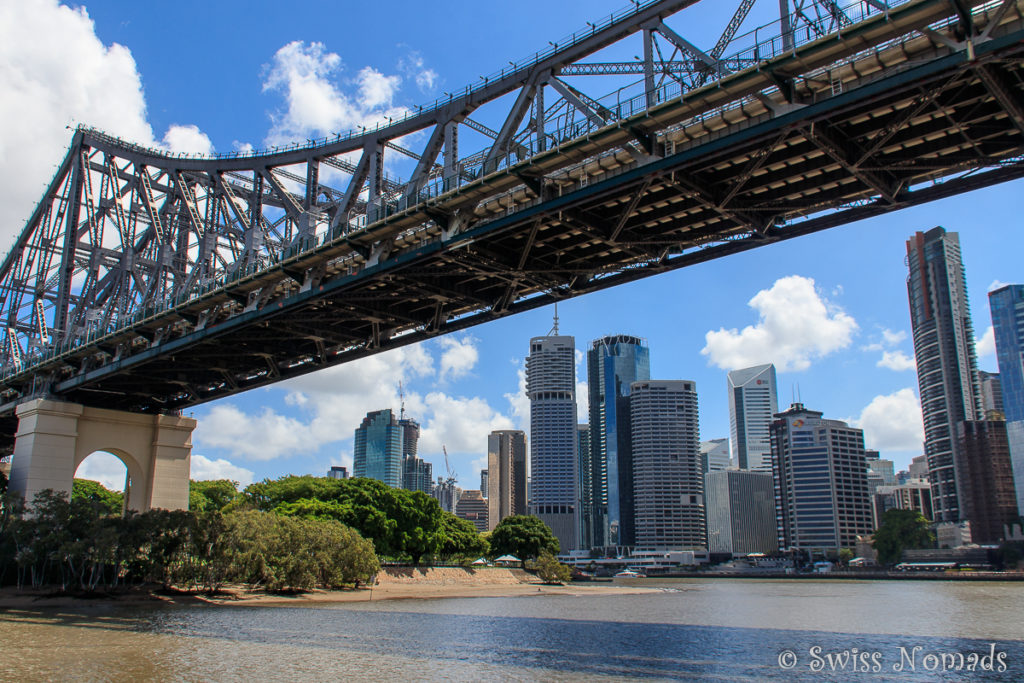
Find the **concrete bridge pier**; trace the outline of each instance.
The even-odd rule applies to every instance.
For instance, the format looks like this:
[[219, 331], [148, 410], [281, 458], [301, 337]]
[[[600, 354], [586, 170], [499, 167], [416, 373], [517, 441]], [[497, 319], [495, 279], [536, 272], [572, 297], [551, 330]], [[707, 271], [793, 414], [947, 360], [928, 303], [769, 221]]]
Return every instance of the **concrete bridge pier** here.
[[191, 436], [196, 424], [195, 419], [170, 415], [140, 414], [43, 399], [37, 399], [18, 406], [16, 412], [19, 419], [15, 441], [9, 489], [23, 495], [28, 504], [39, 491], [49, 489], [70, 493], [75, 472], [83, 460], [94, 452], [104, 451], [115, 455], [126, 465], [129, 483], [126, 495], [126, 509], [141, 512], [154, 508], [174, 510], [188, 508], [191, 443]]

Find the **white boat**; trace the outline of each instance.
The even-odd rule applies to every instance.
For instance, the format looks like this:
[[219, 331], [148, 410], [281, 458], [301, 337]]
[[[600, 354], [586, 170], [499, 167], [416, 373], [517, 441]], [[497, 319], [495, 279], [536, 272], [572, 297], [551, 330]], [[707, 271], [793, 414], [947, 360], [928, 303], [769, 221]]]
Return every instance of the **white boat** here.
[[633, 570], [627, 569], [614, 574], [614, 578], [646, 578], [646, 574]]

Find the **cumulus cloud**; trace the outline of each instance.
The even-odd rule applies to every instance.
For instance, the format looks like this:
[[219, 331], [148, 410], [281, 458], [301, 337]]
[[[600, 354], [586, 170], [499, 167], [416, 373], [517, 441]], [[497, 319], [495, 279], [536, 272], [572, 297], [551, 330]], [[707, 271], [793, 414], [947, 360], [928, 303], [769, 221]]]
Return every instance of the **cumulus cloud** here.
[[94, 25], [84, 7], [68, 8], [53, 0], [29, 0], [0, 3], [0, 122], [0, 184], [4, 189], [0, 210], [0, 225], [5, 226], [0, 237], [8, 239], [16, 232], [20, 232], [66, 152], [72, 134], [67, 128], [83, 123], [145, 146], [169, 148], [177, 152], [210, 151], [209, 139], [193, 126], [181, 125], [171, 126], [161, 143], [156, 138], [147, 119], [145, 98], [141, 78], [130, 50], [118, 44], [104, 45], [95, 34]]
[[530, 433], [530, 402], [527, 392], [527, 385], [525, 368], [521, 360], [513, 361], [519, 366], [517, 370], [517, 386], [514, 392], [505, 393], [504, 397], [508, 403], [510, 413], [516, 428]]
[[225, 479], [236, 482], [241, 488], [253, 483], [255, 475], [253, 471], [235, 465], [223, 458], [211, 459], [199, 454], [191, 454], [191, 479], [198, 481], [215, 480]]
[[910, 388], [905, 388], [891, 394], [876, 396], [862, 411], [859, 418], [849, 420], [852, 425], [864, 430], [866, 447], [882, 451], [920, 451], [923, 447], [924, 432], [920, 403], [914, 391]]
[[359, 93], [362, 104], [368, 108], [385, 107], [391, 107], [396, 92], [401, 84], [401, 78], [397, 76], [386, 76], [369, 65], [361, 69], [358, 74]]
[[336, 54], [328, 51], [322, 43], [314, 42], [293, 41], [282, 47], [275, 54], [263, 84], [263, 91], [281, 94], [286, 102], [284, 108], [271, 114], [272, 127], [266, 142], [273, 145], [300, 140], [309, 136], [326, 136], [402, 116], [408, 110], [393, 105], [393, 99], [401, 83], [400, 76], [386, 75], [369, 66], [361, 69], [355, 78], [356, 92], [354, 96], [345, 93], [337, 84], [344, 67], [341, 58]]
[[884, 351], [881, 359], [877, 362], [876, 366], [887, 368], [896, 371], [903, 371], [916, 369], [915, 359], [907, 355], [901, 351]]
[[80, 465], [75, 474], [75, 478], [86, 479], [97, 481], [109, 490], [121, 492], [125, 489], [127, 467], [118, 457], [106, 452], [96, 452], [87, 457]]
[[257, 415], [246, 414], [232, 403], [216, 404], [198, 424], [194, 436], [196, 442], [206, 448], [218, 448], [232, 455], [255, 461], [263, 461], [296, 455], [304, 455], [319, 447], [308, 427], [298, 420], [281, 415], [266, 407]]
[[808, 369], [812, 361], [848, 346], [857, 327], [855, 320], [841, 309], [819, 296], [813, 279], [794, 275], [778, 279], [771, 288], [759, 292], [747, 303], [759, 313], [759, 321], [740, 330], [723, 328], [706, 332], [706, 345], [701, 352], [717, 367], [728, 370], [772, 362], [781, 371], [795, 371]]
[[511, 419], [490, 406], [486, 400], [480, 397], [453, 397], [441, 392], [431, 392], [425, 398], [425, 405], [430, 416], [422, 426], [419, 445], [423, 453], [440, 453], [443, 444], [450, 453], [486, 453], [487, 437], [490, 431], [516, 428]]
[[468, 374], [475, 366], [478, 361], [479, 355], [475, 344], [477, 340], [469, 336], [458, 338], [450, 336], [440, 338], [440, 343], [443, 350], [441, 356], [439, 377], [441, 381], [458, 379]]
[[996, 352], [994, 333], [994, 328], [990, 324], [981, 337], [976, 341], [975, 346], [976, 354], [979, 359], [989, 356], [995, 356]]
[[163, 138], [163, 146], [172, 153], [194, 155], [208, 155], [214, 151], [211, 139], [195, 125], [175, 125], [169, 127]]

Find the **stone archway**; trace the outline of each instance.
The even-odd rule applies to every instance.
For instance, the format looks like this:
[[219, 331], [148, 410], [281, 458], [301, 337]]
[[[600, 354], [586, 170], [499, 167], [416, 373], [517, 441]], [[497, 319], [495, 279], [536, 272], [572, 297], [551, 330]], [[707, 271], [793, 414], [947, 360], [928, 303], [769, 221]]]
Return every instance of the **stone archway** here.
[[143, 480], [143, 469], [136, 458], [129, 453], [119, 448], [106, 447], [85, 453], [80, 451], [76, 453], [74, 467], [75, 476], [80, 476], [79, 471], [84, 463], [92, 457], [101, 454], [110, 454], [124, 465], [126, 472], [126, 481], [122, 488], [117, 488], [124, 491], [125, 510], [142, 510], [145, 502], [142, 498], [140, 484]]
[[38, 491], [49, 489], [70, 493], [75, 471], [85, 458], [96, 451], [113, 453], [125, 463], [132, 484], [127, 501], [127, 508], [142, 512], [151, 508], [188, 509], [191, 436], [196, 424], [194, 419], [171, 415], [140, 414], [89, 407], [71, 403], [38, 399], [18, 406], [19, 424], [15, 444], [10, 483], [11, 490], [21, 493], [29, 503]]

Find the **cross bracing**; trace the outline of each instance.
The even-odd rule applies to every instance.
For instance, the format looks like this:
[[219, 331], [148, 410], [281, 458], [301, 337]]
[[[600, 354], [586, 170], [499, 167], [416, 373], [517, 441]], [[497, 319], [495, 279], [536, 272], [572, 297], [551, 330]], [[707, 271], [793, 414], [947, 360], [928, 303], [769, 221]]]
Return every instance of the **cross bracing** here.
[[[1024, 170], [1024, 79], [1021, 62], [1024, 1], [789, 2], [776, 23], [739, 33], [752, 2], [741, 1], [718, 41], [702, 48], [671, 25], [695, 0], [662, 0], [638, 4], [519, 64], [385, 126], [268, 152], [187, 158], [141, 148], [81, 127], [54, 179], [0, 271], [3, 413], [27, 397], [43, 395], [142, 411], [176, 409], [589, 291], [1016, 177]], [[385, 157], [395, 153], [416, 162], [409, 178], [385, 174]], [[601, 59], [601, 50], [630, 40], [637, 63]], [[499, 126], [477, 120], [487, 105], [503, 106]], [[597, 88], [621, 76], [612, 94]]]

